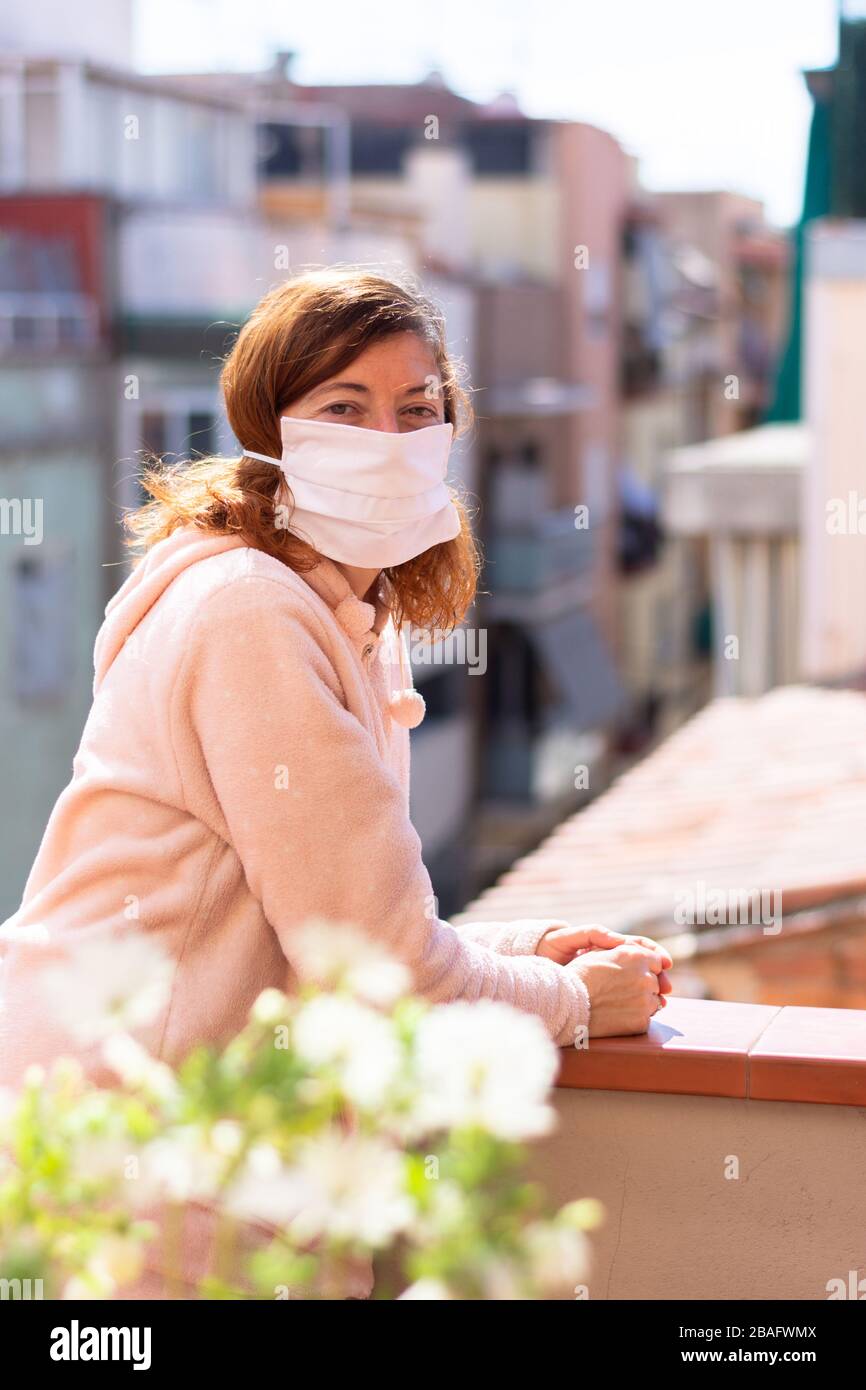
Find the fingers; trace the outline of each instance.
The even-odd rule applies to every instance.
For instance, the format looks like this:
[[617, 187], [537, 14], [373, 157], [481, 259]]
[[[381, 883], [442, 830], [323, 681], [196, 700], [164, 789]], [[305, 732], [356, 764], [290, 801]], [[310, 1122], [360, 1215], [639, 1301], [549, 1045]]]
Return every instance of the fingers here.
[[623, 958], [632, 958], [637, 959], [647, 968], [651, 970], [657, 975], [664, 971], [669, 958], [668, 954], [658, 947], [651, 948], [638, 943], [631, 939], [627, 939], [625, 943], [616, 949], [617, 956], [622, 954]]
[[662, 946], [651, 938], [645, 937], [641, 935], [627, 935], [625, 939], [627, 941], [636, 943], [650, 950], [660, 952], [664, 960], [664, 964], [663, 968], [670, 969], [673, 964], [673, 960], [669, 952]]
[[589, 951], [608, 951], [614, 947], [623, 947], [627, 945], [636, 945], [649, 952], [659, 961], [659, 970], [670, 970], [674, 960], [667, 948], [648, 937], [616, 931], [599, 923], [590, 923], [586, 926], [574, 927], [568, 922], [553, 922], [544, 935], [556, 941], [557, 947], [567, 947]]
[[626, 944], [628, 938], [621, 933], [602, 926], [591, 926], [582, 930], [586, 937], [586, 946], [603, 949], [612, 948], [617, 945]]
[[657, 949], [654, 951], [631, 942], [622, 954], [627, 954], [627, 958], [633, 969], [636, 964], [643, 973], [643, 983], [646, 994], [647, 1017], [651, 1018], [665, 1008], [667, 1004], [665, 996], [670, 993], [672, 988], [670, 979], [665, 970], [659, 967], [664, 953]]
[[550, 928], [546, 934], [546, 938], [556, 940], [557, 944], [574, 948], [592, 949], [607, 948], [627, 943], [628, 939], [625, 935], [600, 925], [578, 926], [563, 924]]
[[536, 954], [548, 957], [562, 964], [590, 951], [609, 950], [625, 944], [627, 938], [621, 934], [600, 926], [576, 927], [562, 925], [552, 927], [547, 930], [536, 948]]
[[555, 941], [557, 948], [571, 950], [610, 949], [623, 945], [636, 945], [651, 953], [658, 962], [658, 971], [672, 968], [673, 960], [666, 948], [648, 937], [621, 933], [600, 924], [575, 926], [565, 923], [553, 923], [545, 935], [548, 941]]

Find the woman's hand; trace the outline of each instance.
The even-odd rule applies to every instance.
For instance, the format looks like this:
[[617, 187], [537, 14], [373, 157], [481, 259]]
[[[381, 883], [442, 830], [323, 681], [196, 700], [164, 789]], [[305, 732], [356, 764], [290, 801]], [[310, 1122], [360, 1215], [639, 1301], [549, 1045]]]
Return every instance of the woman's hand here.
[[573, 927], [563, 922], [552, 922], [536, 947], [536, 953], [564, 966], [587, 951], [612, 949], [625, 944], [637, 944], [649, 950], [659, 952], [664, 958], [663, 969], [669, 969], [673, 963], [670, 954], [653, 939], [642, 936], [622, 934], [599, 925]]
[[553, 923], [536, 947], [536, 953], [563, 965], [578, 969], [591, 997], [590, 1036], [613, 1036], [646, 1032], [651, 1017], [665, 1007], [665, 995], [671, 992], [672, 986], [667, 972], [673, 965], [671, 954], [651, 938], [624, 934], [596, 925], [575, 928], [563, 923]]
[[601, 1037], [639, 1034], [646, 1032], [651, 1018], [666, 1006], [664, 995], [670, 992], [671, 984], [666, 972], [672, 961], [669, 953], [646, 938], [633, 938], [611, 948], [584, 952], [565, 968], [578, 973], [586, 986], [590, 997], [589, 1037]]

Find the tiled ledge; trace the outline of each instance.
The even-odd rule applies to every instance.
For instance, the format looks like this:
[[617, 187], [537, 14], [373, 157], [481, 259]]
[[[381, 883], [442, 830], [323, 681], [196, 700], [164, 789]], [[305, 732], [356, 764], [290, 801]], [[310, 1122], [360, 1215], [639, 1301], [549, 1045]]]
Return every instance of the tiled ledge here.
[[571, 1088], [636, 1091], [866, 1106], [866, 1011], [825, 1008], [783, 1007], [672, 998], [645, 1036], [590, 1039], [586, 1049], [563, 1049], [558, 1086]]

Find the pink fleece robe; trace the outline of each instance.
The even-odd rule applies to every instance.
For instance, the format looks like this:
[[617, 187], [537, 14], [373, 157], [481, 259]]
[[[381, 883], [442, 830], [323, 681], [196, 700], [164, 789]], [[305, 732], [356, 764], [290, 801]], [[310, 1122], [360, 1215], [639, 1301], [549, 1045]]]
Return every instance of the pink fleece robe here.
[[298, 975], [292, 940], [298, 926], [312, 917], [355, 924], [408, 964], [416, 991], [434, 1002], [493, 997], [540, 1016], [556, 1043], [568, 1045], [589, 1017], [589, 994], [576, 971], [533, 955], [547, 922], [486, 923], [457, 930], [435, 916], [432, 889], [408, 811], [409, 735], [390, 713], [389, 698], [407, 679], [398, 662], [398, 636], [383, 605], [358, 601], [341, 572], [328, 560], [303, 576], [233, 537], [214, 537], [187, 526], [152, 548], [111, 601], [95, 645], [94, 700], [68, 784], [54, 808], [18, 911], [0, 932], [0, 1084], [15, 1082], [27, 1065], [75, 1050], [97, 1072], [96, 1059], [72, 1042], [40, 997], [41, 973], [82, 942], [109, 942], [125, 933], [146, 933], [175, 961], [170, 1003], [141, 1039], [160, 1058], [174, 1062], [196, 1043], [223, 1040], [242, 1028], [253, 1000], [267, 985], [291, 990]]
[[[172, 959], [173, 982], [167, 1007], [137, 1035], [159, 1058], [176, 1063], [194, 1044], [224, 1040], [240, 1030], [258, 993], [269, 985], [292, 990], [300, 972], [293, 945], [298, 926], [312, 918], [355, 924], [408, 964], [416, 991], [434, 1002], [493, 997], [540, 1016], [556, 1043], [569, 1045], [589, 1018], [589, 997], [578, 972], [533, 955], [547, 922], [485, 923], [457, 930], [436, 917], [432, 890], [408, 811], [409, 739], [388, 701], [408, 678], [386, 608], [358, 601], [341, 572], [328, 560], [303, 577], [239, 540], [184, 528], [152, 548], [109, 604], [95, 647], [94, 701], [73, 766], [73, 776], [54, 808], [17, 913], [0, 930], [0, 1085], [17, 1083], [27, 1065], [74, 1052], [97, 1080], [108, 1080], [96, 1049], [70, 1037], [43, 991], [47, 970], [55, 976], [79, 943], [110, 945], [125, 934], [144, 933]], [[209, 1235], [204, 1227], [186, 1252], [197, 1260]]]

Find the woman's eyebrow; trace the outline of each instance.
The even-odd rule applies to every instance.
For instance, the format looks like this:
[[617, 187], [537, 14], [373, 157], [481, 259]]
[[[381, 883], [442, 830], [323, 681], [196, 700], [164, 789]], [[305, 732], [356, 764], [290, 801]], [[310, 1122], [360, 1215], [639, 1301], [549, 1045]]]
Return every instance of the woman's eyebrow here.
[[[348, 381], [328, 381], [313, 390], [310, 394], [319, 394], [326, 391], [339, 390], [353, 391], [358, 393], [369, 394], [370, 388], [364, 384]], [[428, 390], [428, 381], [412, 386], [407, 386], [399, 388], [402, 393], [408, 395], [417, 395], [426, 394]]]
[[325, 391], [337, 389], [347, 390], [369, 394], [369, 388], [363, 384], [346, 381], [327, 381], [314, 389], [313, 395]]

